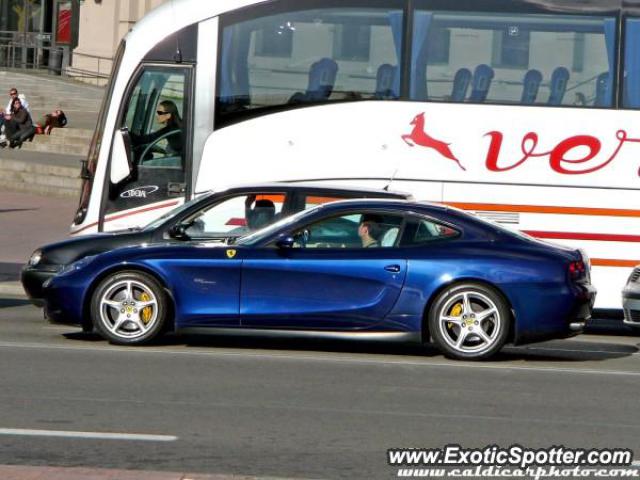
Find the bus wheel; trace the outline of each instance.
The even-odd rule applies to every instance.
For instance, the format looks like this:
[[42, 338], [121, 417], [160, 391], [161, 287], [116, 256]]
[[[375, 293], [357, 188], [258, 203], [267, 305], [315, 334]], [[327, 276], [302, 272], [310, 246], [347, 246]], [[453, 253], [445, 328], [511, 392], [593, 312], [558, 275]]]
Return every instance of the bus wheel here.
[[91, 304], [91, 316], [97, 331], [105, 338], [112, 343], [122, 345], [139, 345], [148, 343], [159, 335], [163, 330], [168, 310], [166, 297], [160, 284], [152, 276], [139, 272], [129, 271], [116, 273], [107, 277], [99, 284], [92, 297]]
[[429, 329], [436, 344], [447, 357], [464, 360], [479, 360], [488, 358], [499, 351], [506, 341], [509, 330], [510, 318], [509, 308], [501, 295], [491, 288], [480, 284], [471, 283], [457, 284], [443, 291], [436, 299], [429, 313]]

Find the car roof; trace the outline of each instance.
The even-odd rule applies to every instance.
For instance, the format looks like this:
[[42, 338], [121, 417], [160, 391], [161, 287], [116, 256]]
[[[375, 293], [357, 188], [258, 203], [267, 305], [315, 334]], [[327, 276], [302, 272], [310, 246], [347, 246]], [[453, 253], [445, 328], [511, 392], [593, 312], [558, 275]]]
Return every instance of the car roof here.
[[343, 185], [333, 185], [325, 183], [301, 182], [267, 182], [265, 183], [257, 183], [236, 185], [231, 187], [213, 192], [197, 192], [196, 195], [200, 195], [206, 193], [236, 193], [244, 191], [253, 191], [257, 190], [272, 191], [276, 192], [281, 190], [296, 191], [306, 191], [321, 192], [326, 194], [335, 193], [352, 193], [356, 195], [373, 195], [388, 198], [413, 199], [412, 195], [405, 192], [381, 189], [361, 187], [355, 187]]
[[323, 204], [318, 206], [318, 208], [399, 208], [403, 210], [420, 209], [426, 209], [444, 212], [453, 210], [460, 211], [457, 209], [452, 209], [446, 205], [424, 201], [416, 201], [412, 199], [409, 200], [397, 198], [355, 198], [336, 201]]

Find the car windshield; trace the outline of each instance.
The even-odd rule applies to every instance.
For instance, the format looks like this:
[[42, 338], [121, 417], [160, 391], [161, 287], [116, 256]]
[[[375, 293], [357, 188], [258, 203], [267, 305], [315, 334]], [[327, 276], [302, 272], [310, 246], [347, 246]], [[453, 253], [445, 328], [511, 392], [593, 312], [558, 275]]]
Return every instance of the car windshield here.
[[178, 215], [192, 206], [203, 199], [209, 197], [215, 193], [213, 192], [208, 192], [193, 199], [167, 212], [158, 218], [143, 227], [142, 231], [148, 231], [153, 230], [168, 220]]
[[261, 242], [265, 238], [269, 237], [276, 231], [296, 222], [305, 216], [310, 215], [320, 209], [324, 205], [318, 205], [316, 206], [299, 212], [278, 221], [268, 226], [249, 235], [247, 235], [238, 239], [234, 242], [237, 245], [253, 246]]

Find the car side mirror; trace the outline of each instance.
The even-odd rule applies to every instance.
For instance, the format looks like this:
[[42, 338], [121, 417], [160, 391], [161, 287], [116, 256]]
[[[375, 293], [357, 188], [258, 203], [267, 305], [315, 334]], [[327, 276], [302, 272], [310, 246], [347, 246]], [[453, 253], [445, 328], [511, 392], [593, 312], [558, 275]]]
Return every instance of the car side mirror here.
[[283, 249], [289, 249], [293, 248], [293, 247], [295, 240], [293, 236], [291, 235], [284, 235], [277, 240], [276, 245], [278, 248]]
[[113, 141], [111, 163], [110, 180], [113, 185], [118, 185], [132, 177], [134, 170], [133, 162], [131, 156], [131, 139], [127, 128], [122, 128], [115, 133]]
[[181, 240], [189, 240], [190, 237], [187, 231], [190, 226], [191, 225], [183, 223], [179, 223], [169, 228], [169, 236], [176, 239]]

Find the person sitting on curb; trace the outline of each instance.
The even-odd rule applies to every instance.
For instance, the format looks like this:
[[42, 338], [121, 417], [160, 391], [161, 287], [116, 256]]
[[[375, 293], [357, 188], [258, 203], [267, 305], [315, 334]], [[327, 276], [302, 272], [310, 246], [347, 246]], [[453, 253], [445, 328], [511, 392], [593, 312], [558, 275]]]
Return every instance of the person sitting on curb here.
[[5, 130], [6, 140], [0, 144], [1, 147], [5, 147], [8, 140], [10, 148], [21, 147], [23, 142], [28, 139], [33, 137], [35, 130], [29, 112], [23, 107], [19, 98], [15, 98], [12, 103], [11, 116], [5, 116]]
[[[0, 112], [0, 133], [2, 133], [3, 127], [6, 121], [8, 121], [11, 115], [12, 106], [14, 99], [18, 98], [21, 102], [22, 106], [30, 113], [29, 105], [24, 94], [19, 94], [16, 88], [12, 87], [9, 91], [9, 95], [10, 99], [4, 111]], [[4, 142], [4, 139], [0, 139], [0, 142]]]

